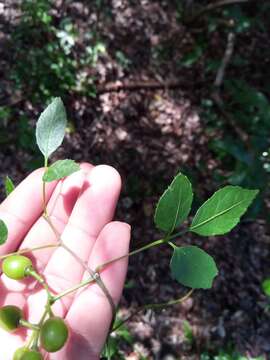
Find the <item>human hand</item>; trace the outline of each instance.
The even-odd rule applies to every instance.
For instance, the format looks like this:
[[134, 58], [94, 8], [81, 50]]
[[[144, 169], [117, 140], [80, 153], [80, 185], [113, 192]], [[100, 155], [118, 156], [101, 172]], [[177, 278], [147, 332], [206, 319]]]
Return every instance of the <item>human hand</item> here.
[[[62, 241], [93, 269], [105, 262], [128, 253], [130, 234], [130, 226], [120, 222], [111, 222], [117, 202], [121, 186], [121, 181], [117, 171], [108, 166], [102, 165], [95, 167], [89, 164], [81, 164], [81, 171], [73, 174], [62, 181], [47, 184], [46, 189], [47, 209], [54, 226], [61, 235]], [[55, 314], [64, 318], [68, 325], [70, 334], [67, 344], [61, 351], [45, 356], [48, 360], [94, 360], [98, 359], [109, 330], [112, 317], [112, 310], [107, 298], [97, 284], [93, 284], [62, 298], [53, 305], [53, 310]], [[9, 230], [9, 237], [6, 243], [0, 247], [0, 255], [16, 251], [22, 249], [56, 243], [57, 238], [47, 222], [42, 215], [43, 206], [42, 193], [42, 180], [43, 170], [39, 169], [28, 176], [9, 196], [0, 206], [0, 217], [6, 224]], [[64, 249], [58, 247], [45, 249], [26, 254], [33, 260], [35, 269], [45, 277], [52, 293], [58, 293], [79, 283], [86, 275], [81, 265]], [[23, 281], [14, 281], [2, 274], [0, 284], [0, 306], [9, 305], [16, 305], [20, 307], [31, 323], [38, 323], [43, 312], [46, 301], [46, 291], [30, 278]], [[102, 271], [101, 277], [116, 305], [121, 295], [127, 268], [127, 257], [110, 265]], [[4, 360], [11, 360], [16, 349], [23, 346], [27, 340], [29, 333], [23, 329], [11, 335], [0, 328], [1, 353], [0, 358]]]

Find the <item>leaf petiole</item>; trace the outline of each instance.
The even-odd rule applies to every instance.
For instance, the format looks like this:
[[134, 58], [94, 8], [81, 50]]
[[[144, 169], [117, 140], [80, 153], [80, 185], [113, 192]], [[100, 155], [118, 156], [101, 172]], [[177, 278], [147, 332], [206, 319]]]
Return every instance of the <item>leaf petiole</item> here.
[[96, 280], [94, 276], [90, 278], [87, 278], [89, 279], [83, 281], [75, 286], [68, 289], [57, 295], [52, 297], [50, 301], [50, 303], [51, 305], [55, 303], [56, 301], [73, 292], [87, 285], [88, 285]]
[[129, 253], [119, 257], [111, 260], [99, 265], [95, 270], [95, 272], [99, 273], [100, 272], [106, 267], [111, 264], [115, 262], [134, 255], [153, 247], [156, 246], [167, 243], [167, 240], [165, 239], [160, 239], [155, 241], [154, 241], [140, 248], [130, 252]]

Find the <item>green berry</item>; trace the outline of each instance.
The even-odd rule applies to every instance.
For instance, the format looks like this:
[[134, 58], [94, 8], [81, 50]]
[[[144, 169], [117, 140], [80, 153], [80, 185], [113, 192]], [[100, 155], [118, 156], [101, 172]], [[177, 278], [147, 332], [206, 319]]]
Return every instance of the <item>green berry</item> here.
[[16, 306], [10, 305], [0, 308], [0, 326], [5, 330], [9, 332], [12, 332], [16, 330], [19, 326], [20, 319], [22, 318], [23, 314], [21, 310], [21, 309]]
[[24, 347], [21, 348], [18, 348], [14, 354], [13, 356], [13, 360], [21, 360], [23, 355], [29, 351], [30, 350]]
[[67, 326], [61, 317], [52, 317], [47, 320], [46, 320], [41, 328], [40, 335], [40, 339], [42, 347], [48, 352], [56, 352], [62, 348], [65, 344], [67, 340], [68, 336], [68, 330]]
[[25, 352], [24, 352], [20, 358], [17, 359], [19, 360], [43, 360], [43, 357], [41, 353], [37, 351], [33, 350], [29, 350]]
[[27, 276], [27, 270], [31, 268], [32, 268], [32, 263], [30, 259], [24, 256], [20, 255], [11, 255], [4, 259], [2, 266], [3, 273], [10, 278], [15, 280], [19, 280], [22, 279]]

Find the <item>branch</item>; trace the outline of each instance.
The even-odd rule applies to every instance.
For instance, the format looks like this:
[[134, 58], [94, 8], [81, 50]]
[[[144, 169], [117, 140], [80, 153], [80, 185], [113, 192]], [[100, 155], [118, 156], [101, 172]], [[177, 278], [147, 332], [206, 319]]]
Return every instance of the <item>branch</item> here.
[[224, 81], [226, 70], [230, 62], [233, 55], [234, 48], [235, 42], [235, 35], [232, 31], [228, 35], [226, 48], [224, 54], [221, 64], [217, 72], [216, 77], [214, 83], [214, 90], [211, 96], [220, 113], [226, 121], [235, 132], [242, 141], [242, 142], [246, 143], [248, 139], [248, 136], [242, 128], [238, 126], [233, 116], [224, 109], [224, 103], [222, 98], [220, 92], [221, 87]]
[[230, 62], [233, 54], [235, 42], [235, 34], [232, 32], [228, 33], [227, 44], [223, 59], [217, 73], [216, 78], [214, 82], [214, 86], [219, 89], [221, 86], [223, 82], [225, 74], [226, 69]]
[[152, 80], [148, 80], [150, 81], [122, 81], [124, 82], [119, 81], [108, 83], [104, 85], [98, 85], [97, 88], [97, 94], [99, 95], [105, 93], [111, 92], [128, 91], [144, 90], [165, 89], [173, 89], [186, 87], [186, 85], [181, 81], [168, 81], [163, 83], [158, 81]]
[[224, 6], [231, 5], [239, 3], [246, 3], [250, 1], [251, 0], [223, 0], [213, 3], [211, 3], [204, 7], [196, 13], [189, 19], [187, 19], [186, 23], [190, 24], [207, 13], [211, 11]]

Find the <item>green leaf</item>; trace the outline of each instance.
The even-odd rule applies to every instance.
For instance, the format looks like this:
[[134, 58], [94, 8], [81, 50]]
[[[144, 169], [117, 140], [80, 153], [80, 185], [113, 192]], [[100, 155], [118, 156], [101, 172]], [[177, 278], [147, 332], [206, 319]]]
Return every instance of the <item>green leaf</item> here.
[[0, 219], [0, 245], [2, 245], [6, 242], [8, 235], [8, 229], [6, 225], [3, 220]]
[[157, 227], [162, 230], [170, 234], [173, 230], [181, 224], [187, 217], [190, 211], [193, 198], [192, 187], [187, 177], [180, 173], [174, 178], [174, 179], [168, 188], [163, 194], [159, 200], [155, 213], [154, 220]]
[[7, 197], [15, 188], [15, 186], [13, 182], [10, 178], [11, 177], [7, 176], [6, 177], [4, 181], [4, 183], [6, 195]]
[[211, 288], [214, 277], [218, 274], [217, 268], [213, 258], [201, 249], [195, 246], [185, 246], [183, 247], [176, 247], [173, 254], [170, 265], [173, 278], [182, 284], [188, 287], [196, 289], [200, 288], [205, 289]]
[[240, 218], [246, 211], [258, 193], [258, 190], [250, 190], [242, 188], [238, 186], [231, 186], [229, 185], [215, 192], [198, 210], [191, 224], [190, 231], [191, 231], [203, 236], [220, 235], [229, 232], [239, 222]]
[[65, 133], [65, 129], [67, 124], [67, 120], [65, 108], [61, 99], [56, 97], [51, 103], [41, 114], [38, 120], [36, 128], [36, 138], [38, 146], [40, 150], [46, 159], [60, 146], [63, 140]]
[[218, 271], [214, 259], [204, 251], [196, 246], [183, 246], [179, 247], [175, 247], [171, 261], [170, 265], [171, 269], [172, 277], [183, 285], [187, 286], [194, 289], [210, 289], [214, 278], [218, 273]]
[[74, 161], [69, 159], [64, 159], [66, 160], [61, 160], [57, 161], [50, 166], [44, 174], [43, 177], [43, 181], [48, 182], [49, 182], [63, 178], [70, 175], [75, 172], [80, 170], [80, 166]]
[[266, 279], [265, 279], [262, 284], [262, 288], [265, 294], [265, 295], [270, 297], [270, 278]]

